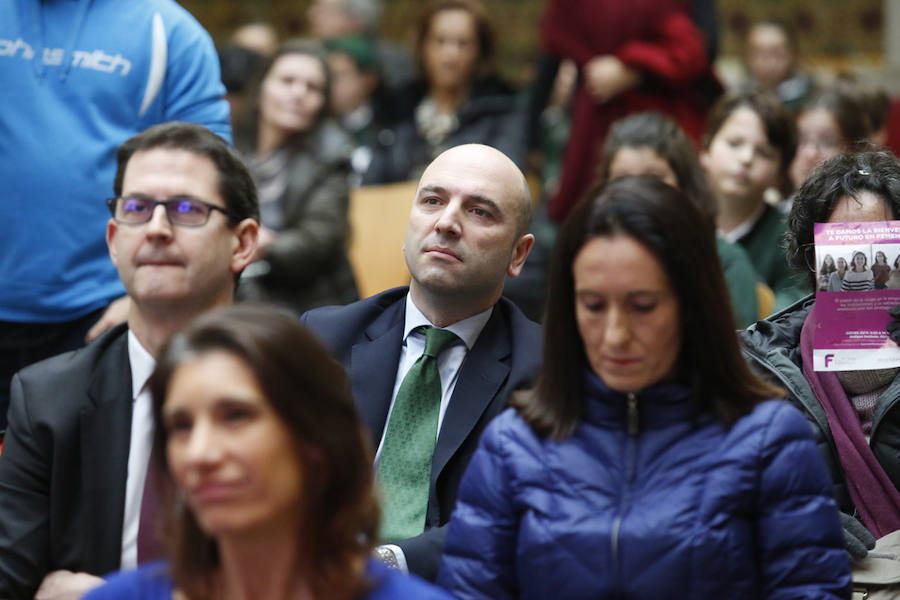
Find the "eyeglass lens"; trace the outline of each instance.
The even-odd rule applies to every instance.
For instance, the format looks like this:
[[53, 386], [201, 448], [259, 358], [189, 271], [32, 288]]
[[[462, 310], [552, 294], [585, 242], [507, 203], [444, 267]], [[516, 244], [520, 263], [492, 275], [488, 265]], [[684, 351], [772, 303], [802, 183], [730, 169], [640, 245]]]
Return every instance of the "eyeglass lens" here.
[[150, 220], [157, 204], [165, 206], [169, 221], [175, 224], [186, 225], [203, 225], [207, 220], [211, 210], [204, 203], [188, 198], [174, 198], [163, 201], [157, 201], [152, 199], [136, 197], [127, 197], [118, 199], [117, 219], [129, 223], [142, 223]]

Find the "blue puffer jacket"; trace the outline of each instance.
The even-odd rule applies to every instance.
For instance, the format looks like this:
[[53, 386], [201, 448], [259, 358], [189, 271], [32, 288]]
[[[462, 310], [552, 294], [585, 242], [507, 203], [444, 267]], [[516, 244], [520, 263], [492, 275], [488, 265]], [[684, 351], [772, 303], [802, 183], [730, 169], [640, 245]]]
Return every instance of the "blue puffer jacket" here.
[[604, 598], [672, 599], [827, 598], [849, 597], [850, 571], [829, 478], [805, 419], [789, 403], [766, 401], [728, 430], [710, 414], [693, 418], [689, 388], [675, 384], [658, 384], [635, 395], [613, 392], [592, 374], [588, 376], [583, 418], [572, 437], [561, 442], [538, 437], [511, 408], [498, 417], [485, 432], [460, 487], [457, 506], [451, 520], [438, 582], [460, 599], [479, 598], [591, 599]]

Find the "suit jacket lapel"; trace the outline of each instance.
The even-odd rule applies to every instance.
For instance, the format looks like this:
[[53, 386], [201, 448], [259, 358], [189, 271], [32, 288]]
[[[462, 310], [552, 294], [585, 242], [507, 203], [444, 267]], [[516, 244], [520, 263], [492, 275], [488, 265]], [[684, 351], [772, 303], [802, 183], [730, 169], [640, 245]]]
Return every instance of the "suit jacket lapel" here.
[[405, 295], [403, 298], [389, 307], [366, 329], [365, 340], [353, 346], [351, 350], [350, 363], [347, 370], [350, 375], [353, 393], [361, 418], [372, 435], [373, 449], [377, 448], [382, 435], [389, 408], [399, 362], [405, 316]]
[[432, 487], [440, 473], [474, 428], [485, 411], [500, 391], [509, 374], [510, 368], [506, 360], [511, 351], [507, 332], [502, 325], [503, 319], [499, 307], [495, 307], [491, 317], [461, 365], [459, 377], [446, 411], [437, 442], [432, 464]]
[[93, 515], [91, 533], [93, 548], [90, 560], [96, 563], [95, 572], [103, 572], [120, 567], [121, 547], [132, 410], [132, 388], [130, 364], [127, 347], [127, 334], [123, 333], [120, 338], [114, 341], [98, 361], [88, 392], [92, 405], [81, 413], [82, 473], [84, 487]]

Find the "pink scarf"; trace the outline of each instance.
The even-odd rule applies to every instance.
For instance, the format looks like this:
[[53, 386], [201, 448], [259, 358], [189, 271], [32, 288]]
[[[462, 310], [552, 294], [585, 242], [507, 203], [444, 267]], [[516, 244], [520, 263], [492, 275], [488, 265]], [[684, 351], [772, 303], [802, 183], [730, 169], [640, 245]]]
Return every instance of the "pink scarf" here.
[[863, 523], [875, 537], [879, 538], [900, 528], [900, 494], [876, 459], [866, 439], [856, 413], [834, 372], [813, 371], [813, 335], [816, 324], [814, 307], [805, 320], [801, 331], [800, 342], [803, 374], [826, 413], [827, 419], [844, 473], [849, 493]]

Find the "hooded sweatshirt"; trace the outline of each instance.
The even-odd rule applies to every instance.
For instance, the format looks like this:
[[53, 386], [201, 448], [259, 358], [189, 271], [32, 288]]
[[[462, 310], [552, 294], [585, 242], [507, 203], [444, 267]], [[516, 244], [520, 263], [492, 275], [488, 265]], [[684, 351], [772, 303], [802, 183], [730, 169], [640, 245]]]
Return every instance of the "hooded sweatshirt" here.
[[71, 321], [102, 307], [125, 292], [108, 255], [104, 234], [109, 214], [104, 200], [112, 196], [118, 146], [147, 127], [166, 121], [197, 122], [230, 140], [229, 114], [214, 46], [206, 30], [186, 11], [172, 0], [7, 0], [0, 3], [0, 197], [4, 218], [0, 219], [0, 321], [27, 323]]

